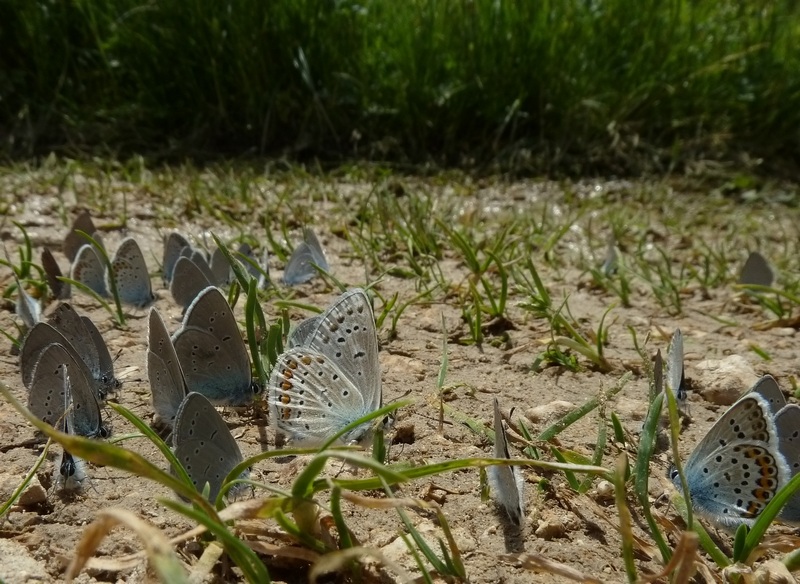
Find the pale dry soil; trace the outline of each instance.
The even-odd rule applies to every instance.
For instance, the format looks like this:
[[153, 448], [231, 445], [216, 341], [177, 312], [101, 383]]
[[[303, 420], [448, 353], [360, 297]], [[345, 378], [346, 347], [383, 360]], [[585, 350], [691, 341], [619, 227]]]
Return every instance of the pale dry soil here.
[[[451, 225], [491, 242], [498, 228], [515, 220], [546, 221], [532, 254], [546, 285], [558, 304], [569, 293], [569, 306], [585, 334], [596, 328], [604, 311], [614, 303], [605, 354], [615, 369], [601, 374], [582, 358], [577, 372], [546, 365], [537, 372], [531, 367], [550, 339], [549, 325], [518, 307], [526, 297], [511, 286], [506, 336], [488, 336], [482, 346], [456, 342], [469, 337], [459, 304], [468, 289], [468, 272], [460, 256], [448, 242], [439, 265], [450, 286], [406, 308], [391, 338], [387, 321], [380, 333], [384, 402], [404, 397], [414, 402], [400, 410], [396, 425], [407, 442], [390, 445], [388, 462], [416, 465], [458, 458], [491, 456], [491, 443], [446, 415], [440, 426], [436, 386], [442, 357], [444, 317], [449, 362], [445, 384], [447, 405], [490, 427], [493, 397], [514, 422], [534, 407], [558, 401], [579, 405], [613, 387], [627, 370], [634, 375], [623, 391], [605, 403], [605, 415], [616, 412], [629, 435], [627, 446], [609, 440], [602, 464], [611, 469], [622, 452], [632, 458], [648, 403], [648, 381], [628, 327], [636, 331], [640, 343], [650, 332], [647, 355], [666, 349], [669, 333], [679, 325], [685, 337], [690, 416], [679, 446], [685, 457], [724, 408], [703, 398], [698, 363], [739, 354], [756, 374], [772, 373], [787, 393], [798, 370], [797, 333], [790, 326], [757, 330], [773, 316], [736, 297], [732, 284], [748, 249], [759, 249], [775, 261], [785, 281], [797, 278], [798, 210], [764, 202], [745, 205], [676, 186], [594, 181], [573, 185], [534, 182], [516, 183], [397, 179], [401, 186], [354, 179], [260, 179], [250, 201], [193, 208], [179, 178], [169, 184], [107, 180], [101, 190], [91, 178], [59, 186], [43, 171], [20, 177], [5, 175], [2, 194], [8, 213], [2, 220], [2, 238], [12, 259], [21, 238], [11, 219], [25, 225], [37, 254], [44, 244], [57, 251], [66, 229], [63, 219], [77, 208], [90, 207], [111, 251], [125, 235], [134, 235], [145, 250], [160, 311], [172, 332], [180, 325], [181, 312], [160, 280], [159, 267], [164, 233], [176, 228], [199, 243], [210, 231], [229, 239], [246, 232], [265, 245], [265, 227], [288, 248], [300, 239], [299, 223], [313, 223], [322, 241], [335, 276], [352, 287], [375, 281], [384, 271], [359, 255], [347, 235], [377, 195], [396, 197], [402, 207], [412, 197], [433, 201], [430, 208]], [[448, 519], [472, 582], [555, 582], [567, 578], [525, 570], [507, 554], [525, 553], [544, 558], [601, 581], [624, 581], [617, 512], [607, 488], [597, 481], [586, 495], [573, 492], [561, 473], [528, 467], [524, 471], [527, 519], [518, 531], [493, 502], [482, 500], [479, 472], [473, 468], [402, 485], [395, 494], [438, 502]], [[53, 462], [59, 447], [55, 445], [37, 477], [47, 494], [46, 502], [12, 507], [0, 530], [0, 570], [7, 581], [60, 581], [86, 526], [106, 507], [127, 509], [173, 537], [194, 526], [158, 503], [176, 496], [162, 486], [113, 468], [90, 466], [91, 485], [78, 495], [55, 494], [52, 485]], [[622, 253], [663, 249], [671, 257], [675, 275], [701, 263], [704, 248], [719, 251], [728, 258], [726, 281], [706, 290], [689, 278], [681, 279], [681, 313], [659, 306], [649, 285], [634, 278], [630, 308], [621, 307], [618, 297], [588, 286], [587, 264], [600, 265], [612, 222], [619, 228]], [[115, 399], [148, 421], [153, 417], [145, 366], [147, 310], [129, 310], [128, 328], [121, 331], [90, 297], [77, 293], [71, 302], [99, 325], [125, 384]], [[0, 500], [6, 500], [41, 454], [44, 443], [10, 405], [0, 401]], [[362, 545], [377, 548], [415, 576], [419, 573], [397, 536], [405, 530], [396, 512], [344, 503], [345, 519]], [[264, 414], [229, 410], [222, 411], [246, 457], [274, 447], [274, 432]], [[672, 457], [663, 450], [652, 460], [651, 498], [675, 545], [682, 522], [668, 502], [672, 491], [665, 478]], [[590, 457], [594, 449], [601, 415], [596, 410], [557, 436], [559, 446]], [[280, 458], [258, 463], [251, 474], [256, 480], [288, 488], [307, 460]], [[637, 568], [644, 574], [660, 571], [658, 554], [632, 496]], [[108, 561], [141, 551], [143, 543], [128, 529], [117, 527], [101, 545], [97, 556]], [[319, 279], [289, 291], [276, 284], [280, 295], [322, 308], [339, 293]], [[143, 561], [132, 570], [91, 569], [80, 574], [78, 581], [139, 582], [154, 578]], [[305, 561], [263, 556], [275, 581], [304, 582], [308, 574]], [[17, 359], [3, 340], [0, 377], [24, 401]], [[384, 274], [376, 288], [385, 298], [397, 292], [404, 302], [416, 296], [415, 281]], [[433, 541], [442, 534], [431, 511], [408, 509], [412, 522]], [[140, 438], [122, 443], [164, 467], [164, 462], [149, 441]], [[293, 545], [272, 521], [260, 525], [265, 540], [280, 546]], [[535, 436], [563, 411], [555, 407], [545, 417], [525, 421]], [[196, 561], [202, 547], [196, 541], [177, 546], [188, 567]], [[223, 560], [211, 574], [220, 581], [235, 581], [239, 572]], [[572, 225], [545, 255], [538, 244], [564, 226]], [[261, 304], [269, 319], [277, 317], [276, 292], [265, 294]], [[15, 331], [12, 301], [0, 313], [0, 328]], [[373, 567], [365, 573], [368, 581], [393, 581], [397, 575]], [[116, 435], [133, 431], [121, 418], [106, 410]], [[508, 243], [523, 254], [527, 230], [521, 228]], [[327, 472], [341, 477], [355, 471], [333, 461]], [[403, 266], [403, 254], [385, 255], [386, 267]], [[5, 290], [13, 282], [9, 269], [1, 269], [0, 282]], [[284, 264], [273, 256], [270, 268], [276, 282]], [[278, 226], [288, 224], [291, 243], [284, 240]], [[766, 350], [772, 360], [764, 361], [750, 345]], [[118, 226], [125, 204], [128, 215], [126, 228]], [[293, 320], [308, 315], [293, 309]]]

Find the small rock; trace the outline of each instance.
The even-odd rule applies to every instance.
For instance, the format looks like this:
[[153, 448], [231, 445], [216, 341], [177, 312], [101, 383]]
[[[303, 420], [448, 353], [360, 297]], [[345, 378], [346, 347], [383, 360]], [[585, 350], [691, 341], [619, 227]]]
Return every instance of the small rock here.
[[561, 417], [574, 409], [575, 405], [569, 402], [557, 400], [540, 406], [533, 407], [525, 411], [525, 417], [534, 422], [550, 421]]
[[25, 507], [40, 504], [46, 501], [47, 497], [46, 491], [39, 481], [38, 477], [34, 476], [24, 491], [23, 491], [18, 500], [18, 504]]
[[418, 381], [424, 380], [427, 374], [426, 366], [421, 361], [400, 355], [392, 354], [388, 354], [381, 359], [381, 364], [384, 370], [390, 376], [394, 374], [405, 376], [409, 374], [413, 375]]
[[696, 365], [693, 380], [693, 385], [706, 400], [712, 403], [720, 405], [728, 405], [732, 404], [757, 381], [758, 377], [750, 364], [741, 355], [732, 355], [721, 360], [708, 360], [702, 361]]
[[536, 536], [546, 540], [549, 540], [557, 538], [564, 537], [566, 532], [565, 526], [562, 522], [555, 520], [540, 520], [535, 531]]
[[415, 441], [415, 428], [414, 424], [410, 423], [395, 427], [395, 432], [391, 440], [391, 444], [413, 444]]
[[613, 484], [605, 480], [601, 480], [597, 485], [593, 492], [594, 498], [598, 503], [606, 504], [614, 500], [614, 488]]

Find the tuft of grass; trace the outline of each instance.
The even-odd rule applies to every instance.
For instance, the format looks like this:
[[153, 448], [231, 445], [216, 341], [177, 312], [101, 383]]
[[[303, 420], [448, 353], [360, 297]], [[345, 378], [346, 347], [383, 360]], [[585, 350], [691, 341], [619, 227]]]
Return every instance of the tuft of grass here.
[[143, 6], [129, 0], [79, 1], [52, 6], [42, 0], [11, 0], [2, 7], [4, 96], [0, 104], [0, 123], [9, 130], [2, 147], [8, 152], [25, 155], [75, 147], [105, 153], [193, 154], [304, 151], [334, 157], [348, 156], [472, 165], [499, 164], [567, 172], [628, 171], [643, 168], [667, 170], [699, 156], [735, 159], [744, 144], [754, 157], [789, 162], [798, 144], [800, 65], [796, 4], [789, 2], [735, 6], [729, 3], [681, 0], [643, 5], [630, 0], [589, 3], [463, 2], [426, 0], [398, 3], [391, 0], [324, 2], [242, 0], [233, 8], [207, 0], [185, 5]]

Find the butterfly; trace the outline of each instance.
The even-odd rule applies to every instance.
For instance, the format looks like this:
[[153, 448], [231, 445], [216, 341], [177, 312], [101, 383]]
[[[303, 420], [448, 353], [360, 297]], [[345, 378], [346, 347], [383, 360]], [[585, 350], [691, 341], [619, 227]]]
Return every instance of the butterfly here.
[[[239, 446], [222, 418], [206, 397], [198, 393], [192, 392], [185, 397], [178, 410], [173, 433], [174, 454], [188, 474], [197, 490], [202, 492], [207, 483], [209, 486], [209, 500], [214, 501], [221, 490], [225, 478], [243, 459]], [[249, 469], [239, 476], [243, 479], [249, 477]], [[238, 489], [235, 487], [228, 491], [229, 496], [233, 496]]]
[[177, 232], [172, 232], [165, 240], [162, 266], [164, 283], [167, 285], [171, 284], [174, 269], [179, 257], [181, 257], [182, 251], [187, 248], [191, 249], [191, 245], [184, 236]]
[[774, 280], [774, 273], [767, 260], [760, 253], [753, 251], [748, 256], [741, 270], [738, 284], [743, 284], [758, 285], [770, 287]]
[[108, 290], [105, 275], [105, 266], [103, 260], [95, 248], [89, 244], [84, 244], [78, 251], [74, 261], [71, 266], [71, 279], [87, 287], [100, 296], [104, 297], [108, 296]]
[[147, 370], [152, 396], [152, 403], [159, 422], [172, 429], [179, 408], [187, 394], [186, 384], [180, 364], [169, 334], [163, 321], [156, 308], [151, 307], [149, 317], [147, 364]]
[[[515, 466], [497, 465], [488, 468], [487, 473], [492, 487], [492, 491], [495, 497], [503, 506], [514, 524], [521, 525], [524, 519], [523, 479], [519, 468]], [[494, 398], [494, 429], [495, 435], [494, 458], [510, 459], [507, 437], [499, 407], [498, 400]]]
[[113, 362], [106, 344], [93, 322], [87, 316], [79, 316], [69, 303], [61, 303], [53, 312], [48, 322], [37, 323], [30, 331], [24, 341], [20, 355], [20, 367], [24, 386], [30, 387], [33, 371], [41, 353], [49, 344], [58, 343], [65, 347], [75, 359], [85, 364], [99, 400], [103, 400], [109, 392], [113, 392], [122, 385], [114, 376]]
[[[63, 449], [55, 464], [54, 481], [56, 491], [77, 491], [82, 489], [88, 478], [85, 461]], [[65, 414], [62, 419], [61, 430], [67, 434], [74, 434], [75, 422], [74, 401], [72, 397], [72, 389], [69, 376], [66, 371], [66, 365], [62, 365], [62, 375], [64, 384]]]
[[324, 271], [329, 271], [329, 266], [327, 260], [320, 244], [314, 232], [307, 228], [303, 230], [304, 239], [294, 250], [285, 268], [284, 272], [283, 281], [286, 285], [293, 286], [306, 282], [314, 278], [318, 274], [315, 265]]
[[81, 247], [88, 243], [86, 239], [76, 231], [81, 231], [92, 236], [94, 239], [97, 232], [89, 211], [83, 211], [77, 216], [64, 240], [62, 248], [64, 255], [68, 258], [70, 262], [74, 262]]
[[[319, 318], [312, 330], [303, 333], [303, 344], [291, 348], [279, 356], [270, 376], [268, 401], [272, 418], [280, 431], [287, 433], [295, 443], [322, 443], [356, 420], [370, 414], [382, 405], [381, 379], [376, 328], [371, 304], [363, 289], [353, 289], [340, 296]], [[371, 423], [365, 423], [341, 436], [342, 442], [349, 443], [362, 439], [369, 431]]]
[[[684, 472], [693, 508], [716, 525], [732, 531], [742, 524], [752, 525], [765, 506], [789, 480], [800, 462], [796, 460], [787, 461], [786, 453], [798, 455], [797, 426], [786, 428], [789, 422], [795, 423], [800, 415], [795, 406], [785, 406], [785, 400], [773, 377], [765, 376], [727, 410], [700, 441], [684, 465]], [[800, 500], [784, 509], [784, 518], [797, 520]], [[675, 468], [670, 473], [673, 482], [680, 491], [682, 483]], [[779, 430], [794, 434], [782, 436]]]
[[678, 327], [674, 332], [669, 344], [667, 352], [666, 373], [666, 380], [668, 388], [673, 392], [679, 403], [685, 403], [687, 396], [685, 377], [683, 340], [681, 331]]
[[71, 297], [71, 287], [69, 283], [61, 280], [63, 275], [59, 266], [52, 253], [48, 248], [44, 248], [41, 254], [41, 262], [46, 278], [49, 287], [54, 298], [59, 299], [66, 299]]
[[16, 314], [20, 317], [26, 330], [31, 329], [36, 323], [40, 321], [42, 308], [40, 302], [32, 297], [25, 289], [21, 282], [15, 275], [15, 279], [17, 288], [17, 297], [15, 309]]
[[[87, 437], [108, 436], [109, 430], [103, 425], [99, 404], [84, 363], [77, 359], [62, 345], [54, 343], [49, 345], [42, 351], [34, 369], [28, 396], [28, 408], [38, 418], [55, 427], [65, 415], [67, 400], [72, 399], [71, 418], [71, 430], [74, 434]], [[69, 384], [65, 380], [65, 376], [69, 376]]]
[[[141, 308], [151, 303], [155, 298], [153, 292], [149, 274], [145, 260], [141, 250], [135, 239], [128, 237], [122, 241], [111, 263], [111, 270], [115, 279], [117, 291], [121, 302]], [[107, 287], [111, 287], [110, 278], [112, 274], [108, 274], [109, 280]]]
[[199, 268], [197, 263], [193, 262], [189, 257], [181, 256], [177, 261], [174, 268], [170, 285], [170, 291], [175, 302], [185, 310], [193, 302], [200, 292], [212, 285], [204, 272]]
[[186, 311], [181, 328], [173, 336], [172, 341], [185, 378], [188, 392], [203, 393], [213, 404], [235, 406], [249, 404], [260, 390], [258, 384], [253, 382], [248, 354], [238, 326], [229, 305], [220, 290], [215, 287], [208, 287], [200, 293]]

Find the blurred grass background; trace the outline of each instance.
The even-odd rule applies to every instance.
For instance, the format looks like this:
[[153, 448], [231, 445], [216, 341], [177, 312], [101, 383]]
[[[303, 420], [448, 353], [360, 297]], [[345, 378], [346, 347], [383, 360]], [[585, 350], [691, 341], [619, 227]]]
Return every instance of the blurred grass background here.
[[0, 150], [7, 157], [27, 157], [46, 154], [124, 156], [140, 154], [156, 159], [266, 155], [337, 162], [355, 158], [402, 164], [458, 165], [562, 173], [623, 173], [670, 170], [701, 159], [737, 164], [760, 157], [773, 167], [795, 169], [800, 151], [800, 7], [789, 0], [182, 0], [2, 0], [0, 8]]

